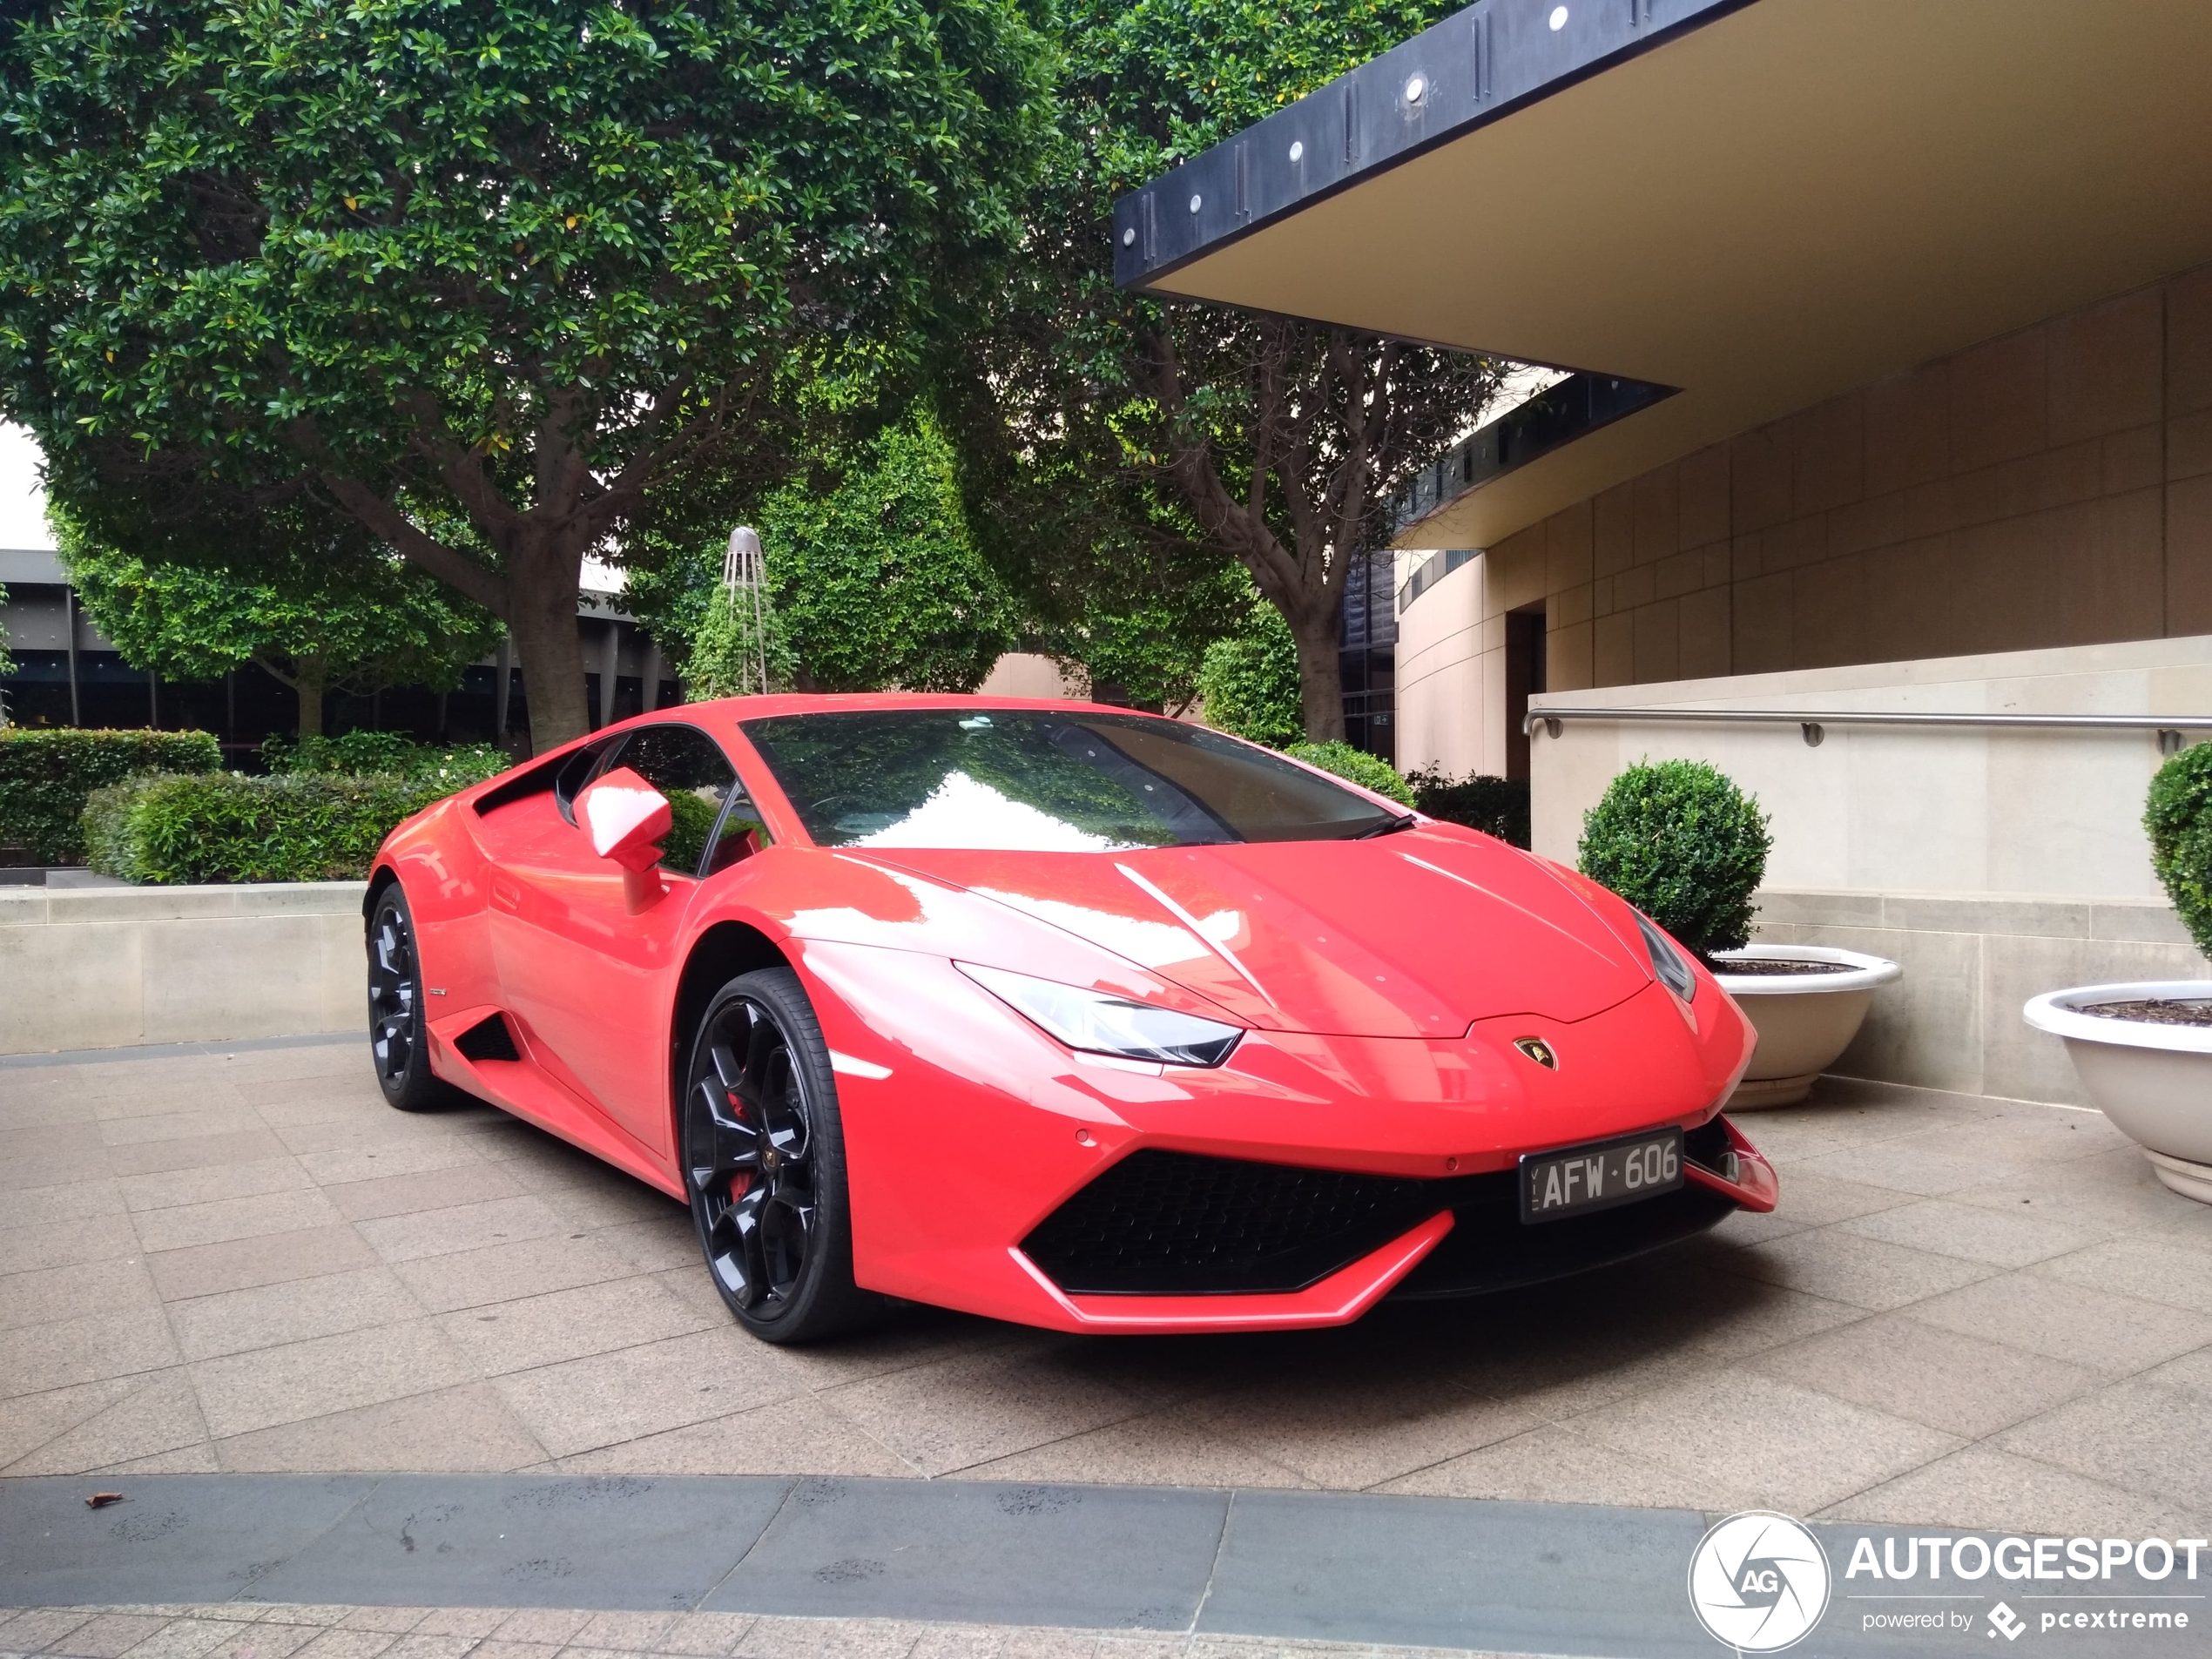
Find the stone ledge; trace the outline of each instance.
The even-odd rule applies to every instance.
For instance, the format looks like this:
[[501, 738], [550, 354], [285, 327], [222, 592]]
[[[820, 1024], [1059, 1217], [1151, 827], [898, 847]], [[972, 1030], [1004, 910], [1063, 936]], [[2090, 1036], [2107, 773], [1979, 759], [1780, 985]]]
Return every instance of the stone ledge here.
[[1892, 892], [1847, 889], [1775, 888], [1760, 891], [1756, 900], [1761, 926], [1859, 927], [1916, 932], [2111, 941], [2191, 947], [2192, 941], [2170, 904], [2162, 900], [2112, 896]]
[[366, 884], [346, 882], [21, 890], [0, 893], [0, 1054], [25, 1054], [169, 1042], [304, 1035], [358, 1028], [363, 1019], [361, 907]]

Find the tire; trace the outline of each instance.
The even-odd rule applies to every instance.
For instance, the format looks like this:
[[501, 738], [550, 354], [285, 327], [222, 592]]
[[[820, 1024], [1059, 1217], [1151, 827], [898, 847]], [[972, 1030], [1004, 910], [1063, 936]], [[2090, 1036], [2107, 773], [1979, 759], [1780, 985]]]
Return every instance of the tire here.
[[428, 1111], [449, 1107], [469, 1097], [432, 1073], [422, 1028], [424, 996], [412, 917], [401, 886], [395, 880], [380, 892], [367, 929], [369, 1032], [372, 1059], [382, 1092], [389, 1105], [406, 1111]]
[[733, 1317], [756, 1337], [777, 1344], [814, 1343], [872, 1319], [887, 1304], [853, 1283], [849, 1195], [842, 1130], [828, 1050], [801, 982], [789, 968], [751, 971], [727, 982], [711, 1001], [694, 1035], [678, 1113], [683, 1168], [697, 1232], [711, 1278]]

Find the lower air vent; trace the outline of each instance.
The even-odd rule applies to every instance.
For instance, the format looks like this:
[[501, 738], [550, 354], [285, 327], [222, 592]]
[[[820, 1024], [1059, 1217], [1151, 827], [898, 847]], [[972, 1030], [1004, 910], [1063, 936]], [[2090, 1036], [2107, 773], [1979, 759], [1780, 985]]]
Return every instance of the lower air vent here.
[[498, 1061], [516, 1062], [522, 1058], [503, 1015], [496, 1012], [470, 1028], [455, 1041], [454, 1047], [464, 1057], [472, 1062]]
[[1143, 1149], [1109, 1169], [1042, 1222], [1022, 1244], [1028, 1258], [1068, 1293], [1177, 1295], [1285, 1292], [1303, 1289], [1373, 1251], [1433, 1212], [1422, 1207], [1430, 1183]]

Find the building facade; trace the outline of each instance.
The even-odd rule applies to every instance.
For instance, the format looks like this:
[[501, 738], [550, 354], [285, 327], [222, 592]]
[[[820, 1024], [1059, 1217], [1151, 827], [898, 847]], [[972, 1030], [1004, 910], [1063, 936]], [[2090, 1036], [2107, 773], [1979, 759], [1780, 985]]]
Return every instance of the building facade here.
[[2022, 1027], [2025, 998], [2066, 983], [2205, 976], [2152, 875], [2140, 818], [2151, 773], [2212, 711], [2212, 133], [2201, 91], [2212, 77], [2212, 10], [2154, 3], [1891, 0], [1483, 0], [1133, 192], [1116, 206], [1116, 275], [1124, 285], [1575, 368], [1526, 428], [1480, 432], [1413, 480], [1397, 538], [1406, 553], [1395, 645], [1400, 765], [1528, 776], [1537, 851], [1572, 860], [1583, 813], [1622, 767], [1644, 756], [1710, 759], [1760, 798], [1775, 829], [1761, 922], [1769, 937], [1866, 948], [1905, 964], [1841, 1069], [1861, 1076], [2048, 1100], [2080, 1097], [2060, 1045]]
[[[20, 725], [193, 729], [214, 732], [231, 759], [245, 765], [267, 737], [296, 735], [300, 714], [296, 693], [251, 663], [213, 681], [174, 681], [132, 667], [84, 617], [58, 557], [51, 548], [0, 550], [0, 637], [17, 671], [0, 679], [0, 701], [10, 720]], [[332, 733], [362, 728], [402, 732], [427, 741], [497, 743], [520, 752], [527, 746], [528, 717], [523, 676], [510, 650], [503, 649], [464, 670], [460, 686], [449, 692], [404, 686], [363, 696], [334, 691], [324, 699], [323, 730]], [[620, 604], [620, 594], [604, 587], [583, 594], [577, 620], [585, 657], [588, 705], [594, 726], [682, 700], [682, 690], [663, 653]]]

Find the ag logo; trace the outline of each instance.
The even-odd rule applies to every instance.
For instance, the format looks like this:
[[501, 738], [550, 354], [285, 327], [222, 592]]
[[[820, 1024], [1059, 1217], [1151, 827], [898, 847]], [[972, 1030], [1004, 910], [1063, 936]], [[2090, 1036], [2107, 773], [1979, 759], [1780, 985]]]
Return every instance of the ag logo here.
[[1720, 1521], [1703, 1536], [1693, 1554], [1689, 1578], [1689, 1600], [1700, 1622], [1716, 1640], [1745, 1653], [1773, 1653], [1796, 1643], [1814, 1628], [1825, 1608], [1831, 1595], [1831, 1568], [1817, 1539], [1801, 1523], [1776, 1513], [1746, 1512]]

